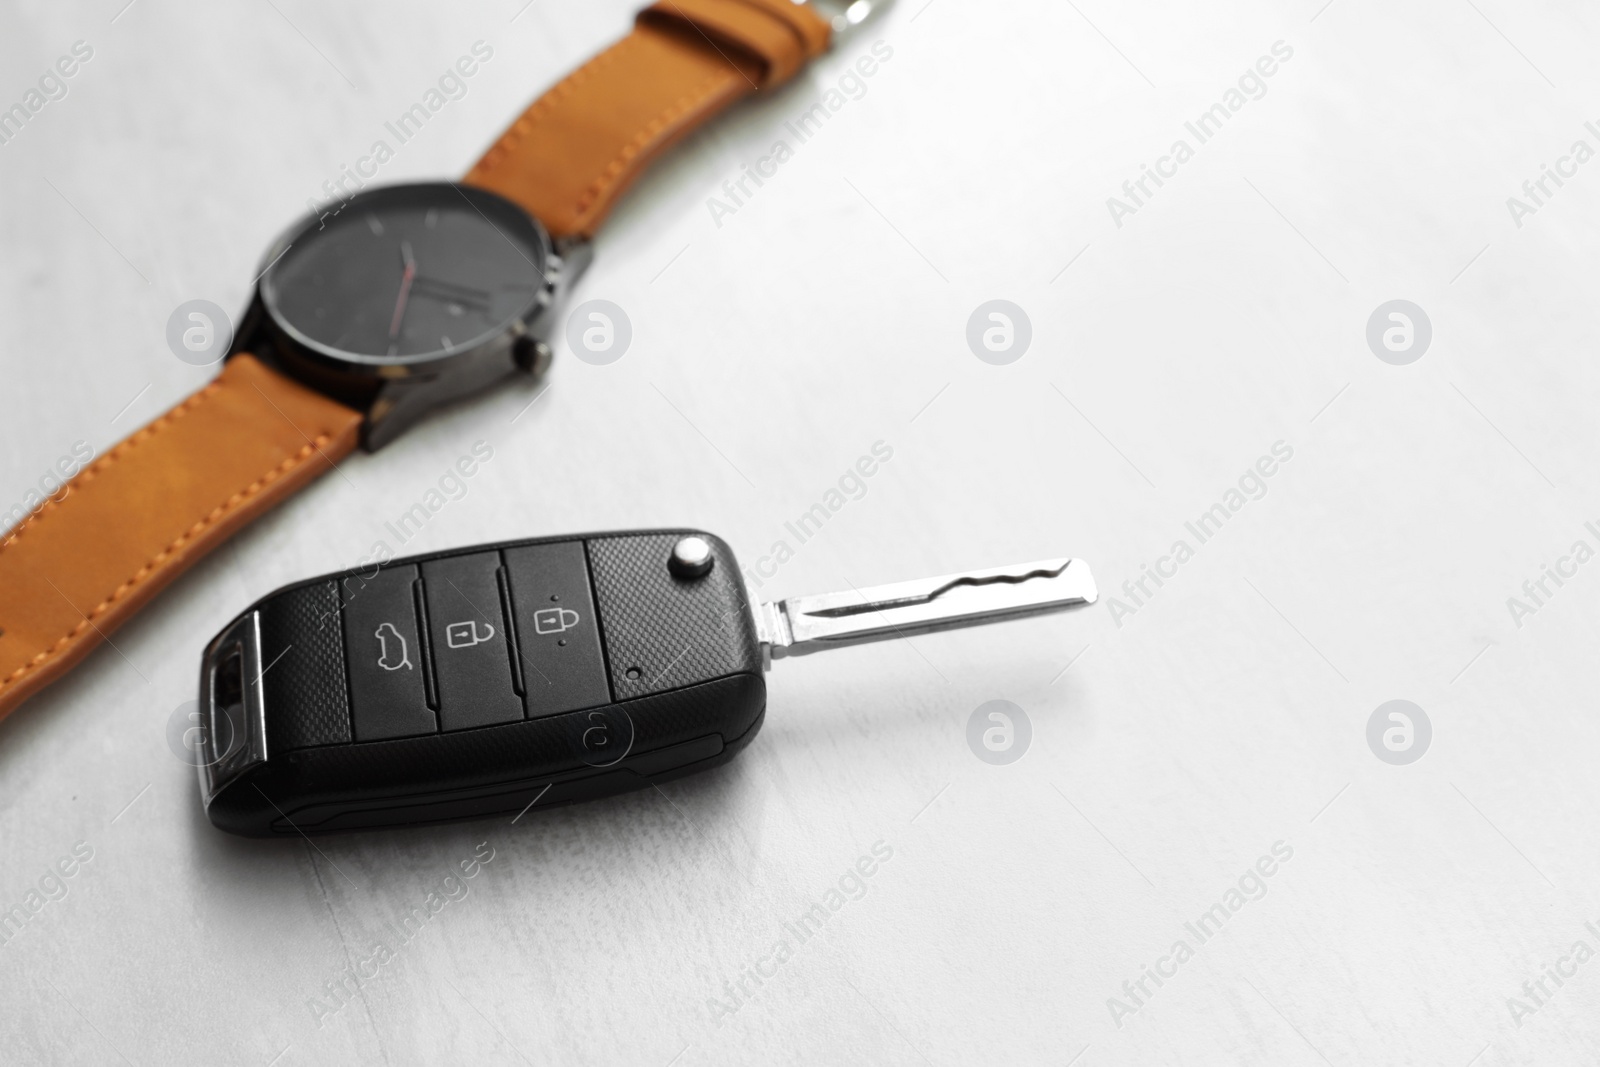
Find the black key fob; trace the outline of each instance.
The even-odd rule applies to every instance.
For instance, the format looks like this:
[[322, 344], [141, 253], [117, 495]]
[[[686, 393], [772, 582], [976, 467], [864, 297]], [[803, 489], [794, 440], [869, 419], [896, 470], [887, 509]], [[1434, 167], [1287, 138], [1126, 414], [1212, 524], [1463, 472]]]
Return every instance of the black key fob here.
[[205, 651], [200, 682], [201, 721], [206, 729], [199, 780], [208, 817], [221, 830], [253, 836], [343, 831], [481, 816], [607, 796], [710, 768], [730, 760], [759, 730], [766, 704], [762, 646], [735, 558], [725, 542], [701, 531], [661, 530], [520, 541], [409, 558], [293, 584], [261, 599], [226, 627]]

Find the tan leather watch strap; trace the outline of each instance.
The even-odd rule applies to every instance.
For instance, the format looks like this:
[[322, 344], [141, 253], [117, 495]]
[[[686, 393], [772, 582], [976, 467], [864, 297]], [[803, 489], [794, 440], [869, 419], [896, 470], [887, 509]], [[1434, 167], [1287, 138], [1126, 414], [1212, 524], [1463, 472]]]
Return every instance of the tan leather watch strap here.
[[556, 237], [591, 236], [619, 198], [651, 162], [682, 137], [742, 97], [783, 83], [829, 45], [831, 27], [809, 7], [789, 0], [661, 0], [639, 14], [634, 31], [542, 95], [468, 173], [464, 182], [493, 191], [525, 207]]
[[246, 353], [232, 358], [214, 381], [112, 449], [74, 477], [63, 490], [0, 538], [0, 717], [66, 671], [188, 567], [231, 534], [327, 470], [356, 447], [362, 415], [289, 380]]

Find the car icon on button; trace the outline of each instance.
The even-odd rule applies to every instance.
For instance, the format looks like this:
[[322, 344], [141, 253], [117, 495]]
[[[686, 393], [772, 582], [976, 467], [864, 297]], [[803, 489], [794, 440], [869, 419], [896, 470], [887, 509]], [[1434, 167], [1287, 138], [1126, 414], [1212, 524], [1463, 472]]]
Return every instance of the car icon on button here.
[[387, 672], [404, 668], [409, 670], [412, 666], [408, 657], [407, 645], [404, 637], [390, 622], [383, 622], [374, 633], [380, 645], [378, 665]]

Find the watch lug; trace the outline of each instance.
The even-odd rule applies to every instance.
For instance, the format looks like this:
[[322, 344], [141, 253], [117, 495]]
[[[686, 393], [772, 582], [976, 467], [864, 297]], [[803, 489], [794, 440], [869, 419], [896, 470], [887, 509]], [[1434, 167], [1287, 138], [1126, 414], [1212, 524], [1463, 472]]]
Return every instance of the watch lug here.
[[259, 292], [255, 292], [252, 296], [235, 329], [230, 347], [224, 358], [230, 358], [242, 352], [248, 352], [259, 356], [267, 338], [264, 323], [265, 316]]
[[[548, 346], [524, 328], [504, 335], [467, 355], [455, 357], [424, 371], [403, 367], [391, 368], [380, 377], [381, 384], [364, 408], [365, 418], [362, 427], [361, 446], [369, 452], [378, 450], [413, 425], [444, 406], [477, 393], [518, 372], [524, 358], [519, 349], [526, 340], [534, 345], [527, 357], [535, 374], [548, 367]], [[546, 317], [542, 314], [535, 321], [535, 327]], [[544, 359], [539, 358], [539, 349], [544, 349]]]
[[392, 441], [410, 427], [452, 398], [438, 376], [386, 380], [365, 410], [365, 418], [361, 427], [361, 447], [368, 452], [375, 452]]
[[573, 287], [586, 271], [592, 262], [594, 254], [593, 244], [589, 239], [581, 237], [567, 237], [555, 241], [555, 259], [560, 260], [559, 276], [553, 276], [558, 295], [563, 295]]

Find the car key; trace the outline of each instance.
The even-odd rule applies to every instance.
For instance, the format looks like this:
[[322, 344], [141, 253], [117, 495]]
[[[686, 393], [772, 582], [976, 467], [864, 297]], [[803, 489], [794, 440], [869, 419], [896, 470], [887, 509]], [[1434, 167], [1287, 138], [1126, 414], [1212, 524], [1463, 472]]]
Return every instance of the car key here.
[[252, 837], [344, 831], [509, 813], [637, 789], [726, 763], [754, 738], [766, 711], [765, 671], [773, 659], [841, 645], [1084, 606], [1098, 595], [1086, 562], [1062, 558], [764, 604], [751, 597], [727, 543], [703, 531], [656, 530], [546, 538], [464, 548], [324, 576], [285, 587], [258, 601], [227, 626], [205, 649], [200, 684], [199, 782], [208, 817], [220, 829]]

